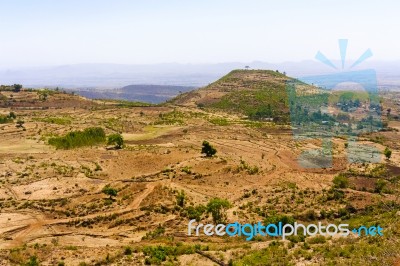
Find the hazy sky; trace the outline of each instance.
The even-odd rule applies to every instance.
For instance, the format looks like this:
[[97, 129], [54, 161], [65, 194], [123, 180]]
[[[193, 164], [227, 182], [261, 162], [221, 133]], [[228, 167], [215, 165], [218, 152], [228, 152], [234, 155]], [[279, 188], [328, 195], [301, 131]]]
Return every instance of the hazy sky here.
[[375, 60], [400, 60], [400, 40], [399, 36], [400, 22], [400, 1], [390, 1], [298, 0], [286, 1], [272, 0], [141, 0], [0, 0], [0, 67], [35, 66], [86, 63], [103, 63], [146, 64], [172, 62], [187, 63], [209, 63], [238, 61], [245, 62], [259, 60], [271, 62], [296, 61], [313, 59], [317, 51], [321, 50], [328, 58], [339, 59], [337, 38], [349, 38], [348, 56], [355, 59], [369, 47], [373, 51]]

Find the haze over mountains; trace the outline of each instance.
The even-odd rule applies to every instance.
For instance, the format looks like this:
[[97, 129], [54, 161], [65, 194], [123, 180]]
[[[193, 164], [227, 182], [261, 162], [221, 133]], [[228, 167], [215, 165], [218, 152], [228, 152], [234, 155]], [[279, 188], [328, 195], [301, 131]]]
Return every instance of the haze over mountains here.
[[[67, 88], [86, 87], [118, 88], [134, 84], [197, 86], [197, 87], [206, 85], [216, 80], [234, 69], [242, 69], [247, 65], [254, 69], [267, 69], [285, 71], [288, 75], [296, 77], [332, 73], [339, 71], [331, 68], [319, 62], [311, 61], [277, 63], [270, 63], [258, 61], [248, 63], [238, 62], [211, 64], [180, 64], [176, 63], [145, 65], [100, 64], [85, 64], [67, 65], [48, 67], [27, 67], [4, 69], [0, 69], [0, 83], [5, 84], [20, 83], [30, 87], [57, 86]], [[359, 66], [352, 69], [353, 70], [371, 68], [376, 70], [378, 75], [378, 79], [385, 84], [394, 84], [394, 82], [400, 80], [400, 61], [366, 61]], [[332, 61], [339, 67], [341, 62]], [[350, 66], [352, 62], [347, 62], [346, 66]]]
[[121, 88], [113, 89], [105, 89], [81, 88], [76, 90], [77, 93], [87, 98], [94, 99], [109, 99], [120, 100], [137, 101], [157, 104], [168, 100], [172, 98], [181, 93], [187, 92], [197, 88], [190, 86], [162, 85], [130, 85]]
[[[335, 73], [341, 70], [340, 61], [332, 61], [338, 68], [337, 70], [329, 67], [319, 62], [311, 61], [276, 63], [271, 63], [256, 61], [249, 63], [237, 62], [213, 64], [180, 64], [176, 63], [145, 65], [99, 64], [82, 64], [47, 67], [33, 67], [6, 69], [0, 70], [0, 84], [11, 84], [18, 83], [28, 87], [38, 88], [45, 87], [59, 87], [71, 90], [90, 98], [102, 98], [144, 101], [155, 103], [164, 101], [193, 88], [205, 86], [225, 75], [235, 69], [244, 69], [246, 65], [253, 69], [277, 70], [285, 72], [290, 76], [298, 78], [305, 76]], [[376, 70], [378, 81], [378, 87], [386, 89], [399, 90], [400, 78], [400, 61], [367, 61], [350, 70], [345, 66], [350, 66], [353, 62], [349, 61], [345, 65], [344, 71], [353, 71], [364, 69], [372, 69]], [[136, 86], [126, 87], [132, 85], [163, 85], [156, 87]]]

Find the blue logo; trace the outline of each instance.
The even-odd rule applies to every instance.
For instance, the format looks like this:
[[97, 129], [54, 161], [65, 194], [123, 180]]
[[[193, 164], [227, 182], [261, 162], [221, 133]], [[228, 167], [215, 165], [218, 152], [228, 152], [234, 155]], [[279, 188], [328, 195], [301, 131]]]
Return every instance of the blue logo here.
[[[359, 135], [378, 131], [382, 129], [381, 112], [381, 106], [378, 93], [376, 73], [373, 69], [368, 69], [355, 71], [351, 69], [373, 55], [369, 48], [350, 66], [350, 70], [344, 71], [348, 40], [340, 39], [339, 44], [341, 59], [341, 70], [322, 53], [318, 51], [315, 58], [326, 65], [338, 71], [337, 73], [326, 75], [309, 76], [287, 81], [286, 86], [289, 103], [291, 125], [295, 139], [300, 142], [315, 143], [319, 148], [303, 150], [298, 159], [299, 165], [304, 168], [327, 168], [332, 167], [333, 159], [333, 137], [339, 137], [345, 139], [347, 143], [345, 148], [349, 162], [380, 162], [381, 154], [375, 147], [361, 144], [357, 141]], [[314, 87], [310, 88], [311, 83]]]

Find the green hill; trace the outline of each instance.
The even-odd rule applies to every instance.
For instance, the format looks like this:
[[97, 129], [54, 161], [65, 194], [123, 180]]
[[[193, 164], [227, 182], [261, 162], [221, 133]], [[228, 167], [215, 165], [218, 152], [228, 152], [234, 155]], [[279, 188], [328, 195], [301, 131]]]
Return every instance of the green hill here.
[[[281, 73], [270, 70], [235, 70], [213, 83], [203, 88], [179, 95], [171, 101], [177, 105], [196, 106], [201, 108], [221, 110], [228, 112], [238, 113], [247, 116], [251, 119], [260, 120], [273, 119], [276, 121], [287, 122], [289, 118], [289, 110], [287, 93], [286, 88], [286, 82], [293, 79]], [[304, 84], [305, 89], [309, 92], [317, 89], [312, 86]]]

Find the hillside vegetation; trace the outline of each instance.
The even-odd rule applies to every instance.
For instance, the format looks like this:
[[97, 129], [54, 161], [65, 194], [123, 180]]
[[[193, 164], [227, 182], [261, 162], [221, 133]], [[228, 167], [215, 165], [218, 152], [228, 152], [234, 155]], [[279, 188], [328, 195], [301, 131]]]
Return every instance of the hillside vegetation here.
[[[196, 106], [202, 108], [215, 109], [230, 112], [239, 113], [255, 120], [272, 119], [275, 121], [287, 122], [289, 118], [289, 110], [287, 93], [286, 88], [286, 82], [293, 79], [279, 72], [270, 70], [235, 70], [213, 83], [203, 88], [179, 95], [172, 102], [179, 105], [190, 106]], [[305, 89], [311, 92], [317, 89], [313, 86], [304, 84]]]

